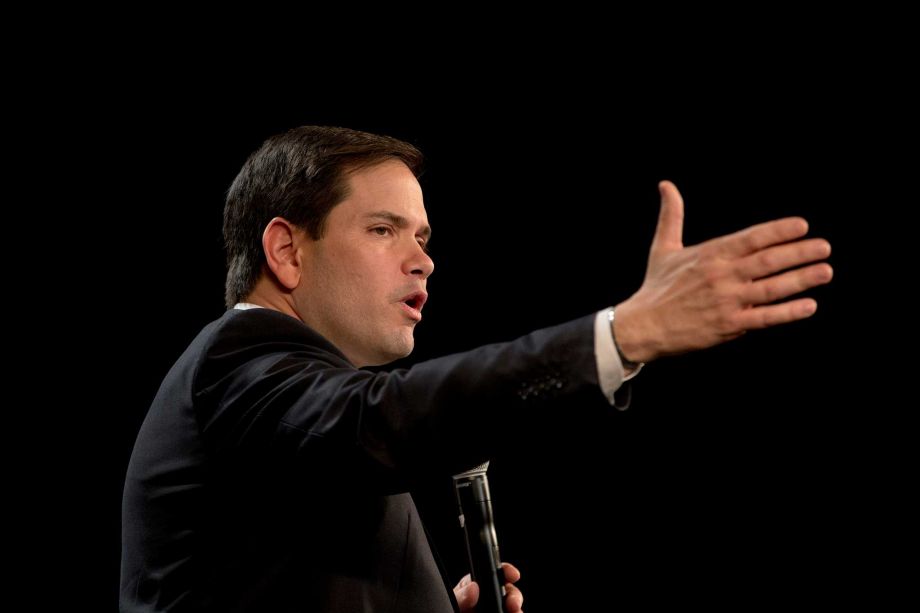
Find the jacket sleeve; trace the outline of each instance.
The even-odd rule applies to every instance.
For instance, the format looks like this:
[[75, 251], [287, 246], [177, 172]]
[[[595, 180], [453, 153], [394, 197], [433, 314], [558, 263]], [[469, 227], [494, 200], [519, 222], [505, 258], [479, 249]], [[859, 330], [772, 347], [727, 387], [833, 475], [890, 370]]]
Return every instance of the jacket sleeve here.
[[195, 377], [194, 396], [201, 434], [208, 451], [224, 462], [277, 462], [296, 471], [340, 475], [380, 485], [388, 491], [403, 490], [414, 477], [430, 474], [453, 475], [490, 458], [514, 423], [539, 410], [567, 411], [566, 400], [585, 392], [603, 403], [597, 380], [592, 316], [533, 332], [510, 342], [489, 345], [385, 373], [355, 369], [339, 355], [304, 339], [300, 343], [281, 333], [255, 342], [226, 330], [205, 353]]

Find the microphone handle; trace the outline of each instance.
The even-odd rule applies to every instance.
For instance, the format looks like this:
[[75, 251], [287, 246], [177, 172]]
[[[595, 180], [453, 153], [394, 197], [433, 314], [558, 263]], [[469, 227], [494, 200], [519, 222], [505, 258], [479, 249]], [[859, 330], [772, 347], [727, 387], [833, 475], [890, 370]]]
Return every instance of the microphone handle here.
[[456, 481], [455, 488], [460, 509], [460, 520], [465, 532], [472, 579], [479, 584], [480, 592], [479, 600], [475, 608], [477, 613], [505, 613], [504, 602], [506, 592], [504, 586], [506, 581], [501, 562], [493, 518], [488, 483], [485, 473], [481, 473]]

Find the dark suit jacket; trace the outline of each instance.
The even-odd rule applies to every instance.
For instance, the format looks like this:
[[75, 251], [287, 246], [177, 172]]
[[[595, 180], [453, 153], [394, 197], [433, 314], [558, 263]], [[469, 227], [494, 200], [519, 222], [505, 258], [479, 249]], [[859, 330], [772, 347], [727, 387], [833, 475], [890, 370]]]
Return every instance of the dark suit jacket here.
[[203, 329], [166, 376], [139, 433], [127, 474], [124, 495], [120, 606], [123, 612], [174, 611], [356, 612], [449, 612], [457, 608], [450, 588], [434, 557], [408, 489], [418, 479], [456, 474], [490, 458], [499, 447], [499, 439], [525, 414], [591, 388], [599, 399], [593, 339], [593, 315], [535, 332], [509, 343], [491, 345], [383, 374], [354, 368], [331, 343], [292, 317], [268, 309], [232, 310]]

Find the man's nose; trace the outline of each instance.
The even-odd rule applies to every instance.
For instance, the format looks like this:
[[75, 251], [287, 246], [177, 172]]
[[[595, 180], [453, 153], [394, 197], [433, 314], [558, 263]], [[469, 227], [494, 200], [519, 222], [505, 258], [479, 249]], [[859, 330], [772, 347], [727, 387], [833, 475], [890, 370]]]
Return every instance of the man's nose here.
[[419, 243], [415, 243], [411, 257], [407, 258], [406, 267], [407, 274], [417, 275], [426, 280], [433, 272], [434, 268], [434, 263], [432, 259], [429, 255]]

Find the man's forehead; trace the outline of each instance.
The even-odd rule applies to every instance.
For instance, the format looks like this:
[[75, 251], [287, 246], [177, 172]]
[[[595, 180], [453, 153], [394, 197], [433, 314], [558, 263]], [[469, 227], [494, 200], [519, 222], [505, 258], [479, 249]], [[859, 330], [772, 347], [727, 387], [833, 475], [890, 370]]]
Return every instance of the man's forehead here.
[[374, 216], [382, 218], [387, 217], [399, 226], [429, 226], [421, 188], [416, 178], [409, 168], [400, 161], [391, 160], [370, 167], [357, 170], [349, 174], [349, 195], [338, 205], [353, 217], [364, 218]]

